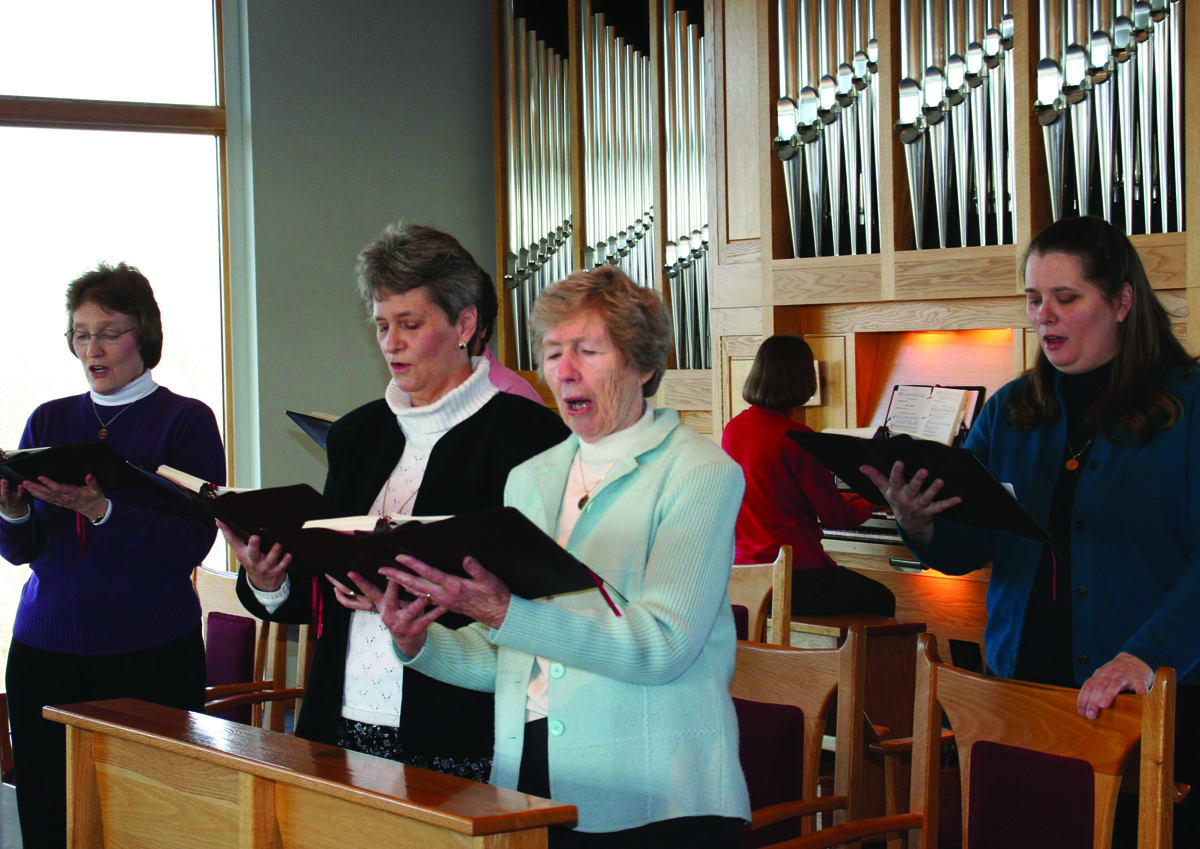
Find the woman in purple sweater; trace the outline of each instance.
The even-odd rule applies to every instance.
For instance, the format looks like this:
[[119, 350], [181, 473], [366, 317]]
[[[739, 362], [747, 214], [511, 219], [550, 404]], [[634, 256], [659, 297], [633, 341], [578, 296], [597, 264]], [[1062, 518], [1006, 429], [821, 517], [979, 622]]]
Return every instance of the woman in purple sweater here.
[[[128, 696], [183, 709], [203, 709], [206, 668], [198, 602], [189, 577], [213, 545], [216, 527], [149, 491], [104, 493], [89, 474], [85, 486], [64, 485], [44, 478], [14, 486], [0, 479], [0, 556], [14, 564], [31, 564], [32, 574], [24, 587], [15, 622], [6, 679], [18, 790], [18, 807], [25, 847], [65, 845], [65, 739], [63, 726], [41, 718], [42, 706]], [[150, 370], [161, 356], [162, 330], [159, 309], [147, 279], [126, 264], [102, 265], [69, 284], [67, 345], [82, 366], [91, 391], [42, 404], [29, 416], [20, 448], [105, 440], [132, 463], [151, 470], [164, 463], [216, 483], [225, 483], [225, 459], [215, 417], [203, 402], [179, 396], [154, 383]]]

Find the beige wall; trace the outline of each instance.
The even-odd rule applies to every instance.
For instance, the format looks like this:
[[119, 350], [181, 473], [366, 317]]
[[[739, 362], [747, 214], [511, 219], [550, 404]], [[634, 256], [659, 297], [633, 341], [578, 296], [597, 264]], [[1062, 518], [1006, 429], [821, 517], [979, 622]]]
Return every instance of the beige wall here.
[[387, 223], [401, 218], [440, 227], [454, 234], [487, 266], [494, 255], [494, 187], [492, 162], [490, 4], [483, 0], [441, 0], [437, 3], [303, 0], [250, 0], [246, 22], [252, 144], [253, 272], [256, 294], [262, 485], [324, 481], [323, 454], [283, 415], [286, 409], [340, 413], [380, 396], [389, 378], [354, 290], [355, 254]]

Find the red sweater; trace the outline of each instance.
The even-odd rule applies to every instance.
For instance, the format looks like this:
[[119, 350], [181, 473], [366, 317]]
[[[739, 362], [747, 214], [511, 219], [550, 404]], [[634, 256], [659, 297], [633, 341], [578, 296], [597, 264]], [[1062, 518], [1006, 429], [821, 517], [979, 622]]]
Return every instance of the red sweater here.
[[772, 562], [777, 556], [780, 544], [791, 544], [794, 569], [810, 569], [836, 565], [823, 549], [818, 519], [828, 528], [847, 529], [859, 526], [869, 518], [873, 508], [860, 498], [847, 499], [837, 490], [832, 473], [785, 435], [790, 430], [812, 430], [805, 425], [792, 421], [787, 414], [752, 406], [729, 422], [723, 433], [722, 447], [744, 469], [746, 488], [736, 525], [736, 564]]

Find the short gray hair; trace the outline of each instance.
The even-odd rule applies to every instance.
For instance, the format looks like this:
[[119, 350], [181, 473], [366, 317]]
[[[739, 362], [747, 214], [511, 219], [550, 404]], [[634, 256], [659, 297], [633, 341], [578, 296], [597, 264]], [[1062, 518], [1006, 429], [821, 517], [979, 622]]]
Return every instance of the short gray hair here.
[[399, 222], [388, 226], [359, 253], [356, 265], [358, 291], [370, 310], [373, 302], [424, 287], [428, 295], [444, 314], [451, 325], [455, 324], [464, 309], [474, 306], [478, 309], [480, 289], [490, 283], [490, 278], [454, 236], [430, 227]]
[[643, 397], [653, 396], [665, 373], [672, 342], [671, 322], [662, 299], [654, 290], [636, 285], [616, 266], [603, 266], [591, 271], [577, 272], [545, 289], [535, 302], [531, 317], [532, 345], [539, 359], [539, 371], [544, 381], [544, 365], [540, 356], [545, 334], [556, 325], [593, 310], [602, 320], [610, 337], [626, 363], [640, 374], [651, 373], [652, 377], [642, 387]]

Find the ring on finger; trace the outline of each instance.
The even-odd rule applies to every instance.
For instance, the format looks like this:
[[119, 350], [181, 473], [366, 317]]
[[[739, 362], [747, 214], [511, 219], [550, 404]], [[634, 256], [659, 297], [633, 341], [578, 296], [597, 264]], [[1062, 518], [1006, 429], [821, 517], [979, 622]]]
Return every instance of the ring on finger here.
[[432, 597], [430, 593], [426, 593], [425, 595], [425, 599], [426, 603], [431, 603], [432, 601]]

